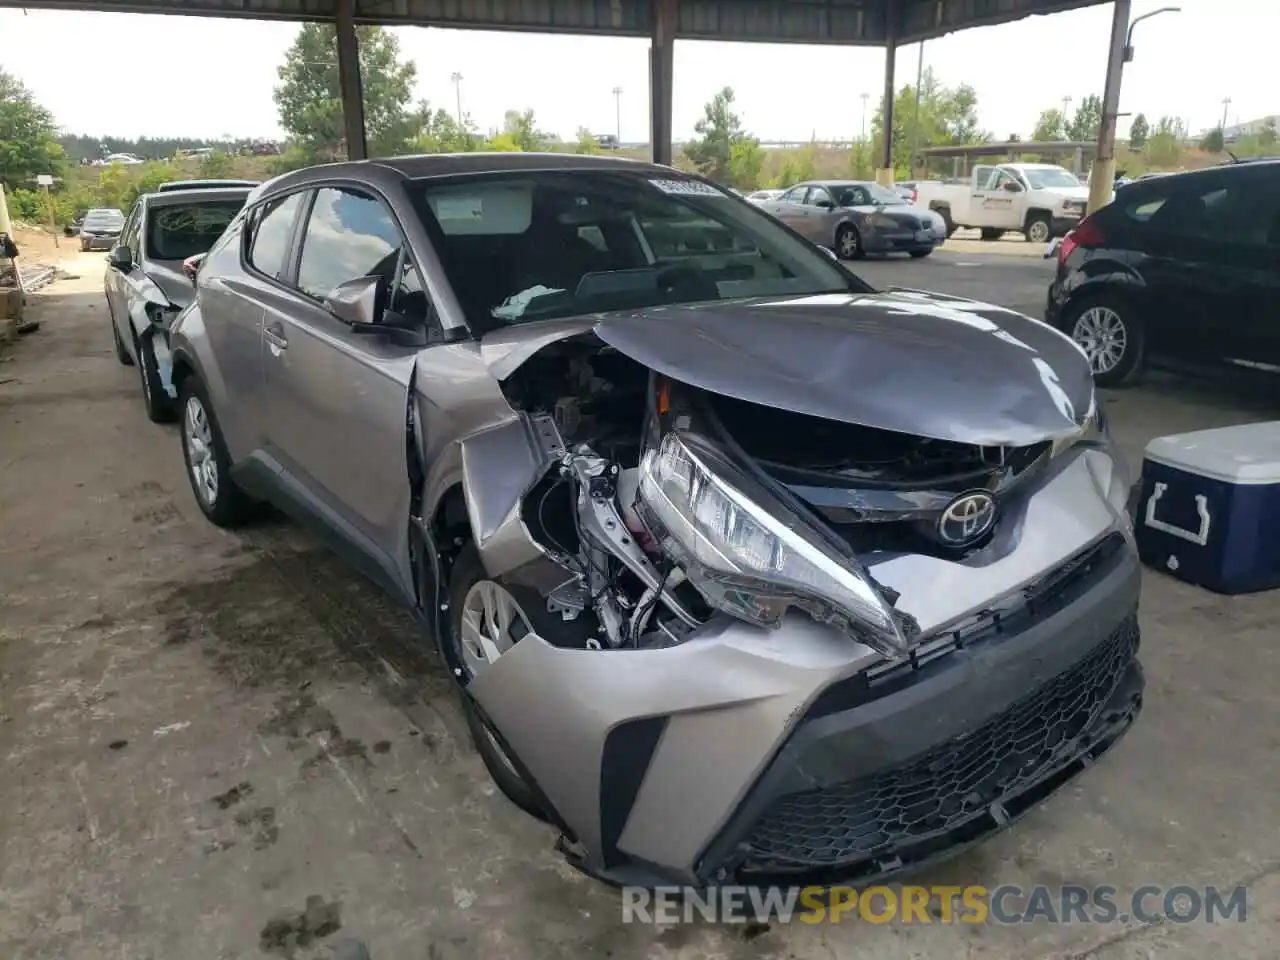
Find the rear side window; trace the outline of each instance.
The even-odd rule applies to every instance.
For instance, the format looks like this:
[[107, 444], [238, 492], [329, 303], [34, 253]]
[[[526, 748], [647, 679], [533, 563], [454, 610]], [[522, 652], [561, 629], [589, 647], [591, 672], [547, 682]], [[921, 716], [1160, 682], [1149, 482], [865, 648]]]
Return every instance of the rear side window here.
[[403, 242], [398, 225], [380, 202], [368, 196], [345, 189], [326, 187], [317, 191], [304, 238], [297, 282], [298, 288], [314, 298], [324, 298], [341, 282], [368, 276], [383, 276], [391, 284], [395, 279], [395, 273]]
[[1184, 184], [1153, 216], [1153, 226], [1171, 234], [1192, 239], [1243, 242], [1248, 242], [1256, 231], [1260, 207], [1257, 185], [1243, 176], [1201, 179]]
[[1127, 217], [1141, 223], [1146, 223], [1166, 202], [1167, 197], [1163, 196], [1148, 197], [1129, 203], [1124, 209]]
[[285, 258], [297, 213], [302, 202], [303, 193], [295, 193], [279, 200], [268, 203], [258, 210], [254, 216], [249, 237], [247, 259], [254, 269], [267, 276], [282, 280], [285, 273]]
[[240, 200], [221, 201], [159, 206], [152, 209], [147, 228], [147, 252], [150, 257], [157, 260], [180, 261], [194, 255], [207, 252], [234, 218], [242, 205]]

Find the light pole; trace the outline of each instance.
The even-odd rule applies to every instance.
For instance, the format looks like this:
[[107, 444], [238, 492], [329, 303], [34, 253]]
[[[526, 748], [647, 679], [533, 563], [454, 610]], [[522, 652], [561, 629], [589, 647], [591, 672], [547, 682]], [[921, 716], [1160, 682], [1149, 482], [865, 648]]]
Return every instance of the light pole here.
[[869, 93], [863, 92], [860, 96], [862, 104], [861, 139], [865, 142], [867, 137], [866, 118], [868, 99], [869, 101]]
[[1225, 129], [1228, 116], [1228, 109], [1232, 101], [1230, 97], [1227, 97], [1222, 100], [1223, 108], [1222, 120], [1220, 127], [1225, 133]]
[[615, 136], [616, 138], [615, 149], [619, 149], [621, 145], [621, 112], [620, 103], [623, 90], [621, 86], [615, 86], [612, 91], [615, 98], [615, 107], [616, 121]]
[[914, 175], [915, 158], [919, 148], [921, 88], [923, 73], [923, 63], [924, 43], [922, 40], [919, 46], [918, 59], [917, 79], [915, 90], [913, 129], [911, 154], [908, 159], [909, 169], [909, 175]]
[[1069, 108], [1074, 98], [1069, 95], [1063, 97], [1061, 101], [1063, 105], [1062, 114], [1062, 126], [1064, 139], [1070, 139], [1067, 133], [1068, 124]]
[[460, 88], [463, 77], [462, 73], [454, 71], [451, 75], [451, 80], [455, 87], [456, 119], [458, 126], [461, 127], [463, 123], [462, 118]]
[[1091, 213], [1108, 203], [1114, 190], [1115, 161], [1114, 157], [1115, 139], [1123, 65], [1133, 59], [1133, 28], [1141, 21], [1165, 12], [1180, 12], [1180, 7], [1162, 7], [1130, 21], [1131, 0], [1114, 0], [1112, 31], [1103, 101], [1103, 108], [1097, 143], [1097, 156], [1090, 179], [1090, 191], [1088, 209]]

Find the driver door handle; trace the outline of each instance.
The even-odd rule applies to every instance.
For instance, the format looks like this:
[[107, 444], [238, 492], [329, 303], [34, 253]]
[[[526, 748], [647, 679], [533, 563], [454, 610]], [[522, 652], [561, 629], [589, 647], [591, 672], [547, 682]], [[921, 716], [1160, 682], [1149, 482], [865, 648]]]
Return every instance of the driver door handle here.
[[282, 350], [287, 348], [288, 344], [287, 339], [284, 335], [284, 329], [282, 324], [278, 322], [273, 322], [266, 325], [263, 335], [265, 340], [270, 344]]

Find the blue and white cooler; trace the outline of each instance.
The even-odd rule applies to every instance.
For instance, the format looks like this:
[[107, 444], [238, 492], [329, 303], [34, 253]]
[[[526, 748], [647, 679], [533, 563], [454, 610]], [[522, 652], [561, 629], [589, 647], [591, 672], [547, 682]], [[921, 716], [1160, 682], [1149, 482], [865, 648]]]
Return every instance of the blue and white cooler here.
[[1256, 592], [1280, 586], [1280, 422], [1265, 422], [1163, 437], [1151, 441], [1146, 448], [1134, 531], [1142, 561], [1184, 580], [1223, 594]]

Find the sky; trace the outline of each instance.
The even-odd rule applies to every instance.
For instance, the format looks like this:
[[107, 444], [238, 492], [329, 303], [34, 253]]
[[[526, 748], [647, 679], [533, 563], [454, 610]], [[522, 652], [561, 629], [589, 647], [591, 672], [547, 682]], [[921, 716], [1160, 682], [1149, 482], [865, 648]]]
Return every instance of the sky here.
[[[0, 11], [0, 67], [22, 79], [68, 133], [121, 136], [280, 137], [272, 93], [278, 66], [298, 27], [288, 23], [194, 17], [4, 9]], [[417, 96], [441, 107], [455, 109], [454, 71], [461, 73], [461, 106], [483, 132], [500, 125], [506, 109], [534, 109], [539, 128], [571, 139], [580, 125], [598, 133], [614, 133], [619, 119], [623, 142], [648, 140], [648, 40], [395, 27], [404, 56], [418, 64]], [[1280, 36], [1280, 0], [1175, 0], [1181, 11], [1150, 18], [1134, 30], [1135, 60], [1125, 67], [1120, 112], [1181, 117], [1193, 132], [1220, 123], [1226, 97], [1228, 125], [1280, 112], [1280, 87], [1269, 82]], [[673, 127], [678, 140], [688, 139], [705, 103], [722, 87], [731, 86], [746, 128], [763, 141], [836, 140], [861, 135], [865, 92], [873, 112], [883, 89], [884, 54], [882, 49], [676, 41]], [[1112, 5], [1101, 6], [960, 32], [924, 43], [924, 63], [948, 87], [966, 83], [976, 89], [980, 125], [1002, 139], [1014, 132], [1028, 138], [1040, 111], [1103, 90]], [[896, 53], [896, 87], [914, 82], [921, 46], [910, 44]], [[1133, 17], [1167, 5], [1159, 0], [1133, 0]], [[124, 71], [108, 67], [133, 61]], [[78, 65], [97, 65], [86, 74]]]

